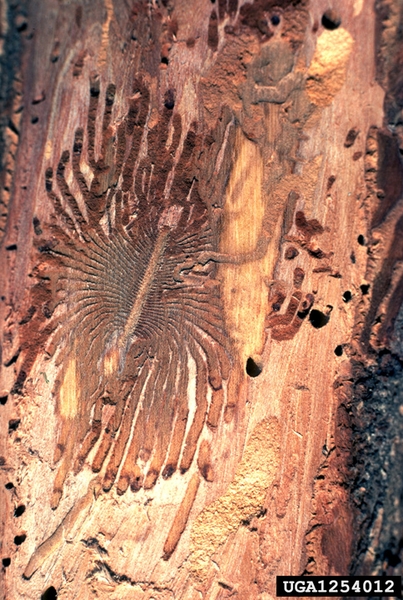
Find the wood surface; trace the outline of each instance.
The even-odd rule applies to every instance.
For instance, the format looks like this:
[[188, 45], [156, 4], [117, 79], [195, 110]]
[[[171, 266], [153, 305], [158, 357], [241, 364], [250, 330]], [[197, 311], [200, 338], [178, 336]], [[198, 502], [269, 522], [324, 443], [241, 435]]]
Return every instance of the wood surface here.
[[256, 0], [252, 2], [196, 0], [59, 2], [46, 0], [15, 4], [9, 1], [2, 10], [2, 58], [11, 60], [3, 78], [0, 270], [3, 274], [1, 304], [1, 505], [2, 593], [4, 598], [155, 599], [228, 598], [268, 600], [275, 596], [275, 575], [399, 573], [403, 517], [399, 506], [403, 393], [398, 383], [403, 355], [400, 308], [403, 294], [403, 191], [400, 75], [402, 2], [350, 0], [333, 8], [324, 0]]

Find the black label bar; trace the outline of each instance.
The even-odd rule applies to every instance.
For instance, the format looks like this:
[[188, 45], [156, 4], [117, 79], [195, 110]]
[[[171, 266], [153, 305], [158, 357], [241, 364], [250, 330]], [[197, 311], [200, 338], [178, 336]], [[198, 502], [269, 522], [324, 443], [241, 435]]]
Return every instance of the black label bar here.
[[370, 596], [401, 597], [401, 576], [349, 576], [277, 576], [276, 581], [276, 593], [277, 597], [322, 596], [348, 597], [361, 596], [361, 597]]

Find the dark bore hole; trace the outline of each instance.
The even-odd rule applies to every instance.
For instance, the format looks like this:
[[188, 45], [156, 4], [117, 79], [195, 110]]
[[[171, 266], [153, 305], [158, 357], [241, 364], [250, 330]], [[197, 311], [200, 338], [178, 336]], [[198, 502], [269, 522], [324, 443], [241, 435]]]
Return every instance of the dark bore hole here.
[[18, 428], [20, 424], [20, 419], [11, 419], [8, 426], [9, 432], [16, 431]]
[[351, 292], [347, 290], [347, 291], [344, 292], [342, 297], [344, 302], [349, 302], [351, 300], [352, 296]]
[[14, 484], [11, 482], [7, 482], [9, 483], [5, 484], [5, 488], [9, 490], [14, 488]]
[[37, 116], [33, 116], [31, 119], [31, 123], [34, 124], [38, 123], [39, 119]]
[[51, 586], [46, 590], [45, 590], [41, 596], [41, 600], [56, 600], [57, 598], [57, 593], [56, 589], [52, 586]]
[[329, 321], [329, 316], [324, 314], [324, 313], [316, 309], [311, 310], [311, 311], [309, 315], [309, 319], [311, 323], [314, 328], [321, 328], [325, 326]]
[[11, 563], [11, 558], [3, 558], [2, 561], [3, 567], [9, 567]]
[[384, 552], [384, 558], [391, 567], [395, 567], [401, 563], [401, 560], [399, 556], [391, 551], [392, 550], [388, 549]]
[[162, 475], [164, 479], [167, 479], [171, 477], [175, 471], [175, 468], [172, 466], [171, 465], [167, 465], [164, 470]]
[[257, 364], [253, 359], [249, 357], [247, 360], [246, 365], [246, 373], [251, 377], [256, 377], [260, 375], [262, 371], [262, 367]]
[[357, 240], [358, 244], [364, 246], [365, 244], [365, 240], [364, 236], [360, 234], [357, 238]]
[[286, 250], [285, 253], [285, 257], [287, 260], [291, 260], [295, 258], [299, 253], [297, 249], [293, 246], [289, 246]]
[[271, 22], [273, 26], [275, 26], [279, 25], [280, 21], [280, 17], [277, 15], [273, 15], [271, 18]]
[[42, 230], [40, 226], [40, 220], [36, 217], [34, 217], [33, 220], [34, 231], [36, 235], [40, 235], [42, 234]]
[[335, 355], [338, 356], [342, 356], [343, 352], [343, 348], [342, 345], [337, 345], [334, 351]]
[[363, 295], [367, 295], [369, 292], [370, 285], [368, 284], [362, 284], [360, 287], [360, 289]]
[[17, 24], [16, 27], [17, 31], [21, 33], [25, 31], [27, 29], [28, 25], [26, 20], [21, 17], [21, 18]]
[[6, 404], [8, 399], [8, 395], [6, 395], [1, 397], [0, 398], [0, 405], [4, 405]]
[[14, 515], [15, 517], [19, 517], [24, 513], [26, 509], [25, 505], [21, 505], [17, 507], [16, 507], [14, 511]]
[[337, 29], [340, 25], [341, 23], [341, 19], [339, 15], [336, 11], [330, 9], [326, 11], [325, 12], [322, 17], [322, 23], [323, 27], [329, 30], [333, 30]]
[[15, 545], [21, 545], [26, 539], [26, 534], [22, 534], [14, 537], [14, 541]]
[[100, 93], [100, 89], [99, 82], [100, 81], [94, 80], [90, 88], [90, 93], [91, 97], [98, 97]]
[[164, 101], [164, 105], [168, 110], [172, 110], [174, 108], [175, 102], [174, 94], [173, 90], [169, 89], [165, 94]]
[[169, 61], [167, 57], [162, 57], [161, 59], [161, 63], [167, 65], [169, 64]]

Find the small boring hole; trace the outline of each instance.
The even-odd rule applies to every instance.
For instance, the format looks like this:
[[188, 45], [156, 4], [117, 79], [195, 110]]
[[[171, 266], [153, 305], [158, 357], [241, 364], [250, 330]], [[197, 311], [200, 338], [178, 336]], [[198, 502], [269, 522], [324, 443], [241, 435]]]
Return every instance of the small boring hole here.
[[175, 105], [175, 101], [174, 94], [173, 90], [170, 89], [166, 91], [164, 98], [164, 105], [168, 110], [172, 110], [173, 109]]
[[34, 231], [36, 235], [40, 235], [42, 234], [42, 230], [40, 226], [40, 220], [36, 217], [33, 218], [33, 223]]
[[369, 292], [370, 285], [368, 284], [362, 284], [360, 287], [360, 289], [363, 295], [367, 295]]
[[14, 537], [14, 542], [17, 546], [22, 544], [26, 539], [26, 534], [22, 534]]
[[255, 362], [250, 356], [247, 360], [246, 365], [246, 373], [251, 377], [256, 377], [260, 375], [262, 371], [262, 367]]
[[11, 482], [7, 482], [9, 483], [5, 484], [5, 488], [9, 490], [13, 489], [14, 488], [14, 484]]
[[16, 517], [20, 517], [25, 511], [26, 509], [25, 505], [19, 505], [19, 506], [15, 508], [14, 512], [14, 516]]
[[329, 9], [323, 14], [322, 19], [322, 24], [324, 28], [329, 30], [333, 30], [337, 29], [340, 25], [341, 23], [341, 19], [339, 14], [335, 11], [331, 9]]
[[309, 315], [309, 319], [313, 327], [318, 329], [324, 327], [329, 321], [329, 316], [320, 311], [316, 309], [312, 309]]
[[344, 292], [342, 296], [344, 302], [347, 303], [352, 299], [352, 295], [350, 291], [348, 290]]
[[26, 18], [23, 16], [25, 15], [18, 15], [16, 19], [16, 27], [17, 31], [21, 33], [27, 30], [28, 24]]
[[280, 21], [280, 19], [279, 15], [273, 15], [271, 18], [271, 22], [273, 26], [275, 26], [279, 25]]
[[20, 424], [20, 419], [13, 419], [9, 420], [8, 428], [9, 432], [16, 431], [18, 428]]
[[343, 353], [343, 346], [341, 345], [337, 345], [334, 351], [335, 355], [341, 357]]
[[284, 255], [287, 260], [293, 260], [299, 253], [297, 249], [293, 246], [289, 246], [286, 250]]
[[357, 238], [357, 240], [358, 244], [364, 246], [365, 244], [365, 240], [364, 236], [360, 234]]
[[57, 593], [56, 589], [52, 586], [51, 586], [45, 590], [41, 596], [41, 600], [56, 600], [57, 598]]
[[161, 63], [167, 65], [169, 64], [169, 61], [167, 57], [162, 57], [161, 59]]
[[4, 395], [6, 396], [1, 396], [0, 399], [0, 405], [4, 405], [6, 404], [8, 399], [8, 395]]
[[3, 567], [5, 567], [5, 568], [10, 566], [11, 562], [11, 558], [3, 558], [2, 561]]

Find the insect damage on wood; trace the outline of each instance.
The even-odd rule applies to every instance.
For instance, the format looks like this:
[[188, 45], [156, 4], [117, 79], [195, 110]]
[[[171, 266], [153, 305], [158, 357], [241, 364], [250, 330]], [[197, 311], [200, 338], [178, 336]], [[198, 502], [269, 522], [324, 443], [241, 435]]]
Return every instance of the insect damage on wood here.
[[[116, 89], [112, 83], [107, 86], [103, 103], [98, 77], [92, 78], [86, 128], [77, 128], [72, 149], [63, 150], [57, 165], [46, 167], [45, 186], [52, 217], [42, 224], [35, 215], [33, 225], [39, 258], [32, 274], [37, 278], [31, 293], [32, 314], [24, 327], [23, 360], [13, 391], [19, 394], [40, 350], [44, 348], [59, 369], [54, 389], [58, 429], [54, 459], [57, 469], [51, 506], [58, 507], [67, 475], [88, 465], [99, 474], [105, 492], [115, 485], [119, 494], [153, 486], [159, 477], [168, 478], [176, 471], [186, 472], [192, 464], [204, 424], [215, 430], [224, 409], [236, 401], [225, 392], [239, 349], [229, 335], [224, 317], [222, 276], [218, 277], [218, 263], [243, 264], [265, 257], [280, 207], [265, 208], [261, 216], [262, 229], [252, 249], [237, 248], [233, 256], [220, 252], [221, 211], [217, 209], [217, 197], [205, 195], [202, 155], [213, 139], [195, 122], [185, 128], [175, 105], [175, 90], [167, 90], [157, 118], [148, 85], [142, 80], [135, 80], [127, 114], [119, 120], [114, 109]], [[209, 125], [217, 130], [223, 117], [228, 126], [247, 128], [247, 120], [238, 112], [239, 94], [248, 76], [260, 90], [261, 64], [256, 46], [257, 57], [240, 77], [234, 111], [211, 112]], [[241, 45], [255, 32], [261, 44], [275, 35], [268, 25], [261, 32], [259, 14], [273, 8], [271, 4], [243, 5], [239, 15], [239, 40], [230, 42]], [[312, 304], [310, 296], [304, 302], [300, 283], [295, 281], [295, 302], [291, 300], [289, 319], [268, 323], [280, 340], [294, 336]], [[306, 250], [310, 251], [310, 237], [323, 231], [299, 212]], [[243, 101], [252, 115], [273, 98], [267, 97]], [[294, 67], [293, 50], [288, 47], [280, 76], [287, 77]], [[265, 70], [283, 46], [266, 49]], [[204, 80], [204, 95], [212, 97], [209, 86], [215, 77], [214, 69]], [[287, 219], [287, 231], [292, 220], [298, 194], [294, 193]], [[283, 28], [294, 35], [287, 24], [286, 12], [282, 13]], [[211, 469], [199, 469], [205, 478], [211, 478]], [[273, 101], [277, 103], [288, 97], [287, 91]], [[237, 11], [233, 2], [228, 13], [235, 15]], [[213, 11], [215, 24], [221, 16]]]
[[[41, 237], [37, 244], [41, 257], [39, 268], [44, 277], [56, 281], [54, 294], [60, 297], [58, 309], [48, 329], [50, 340], [48, 351], [56, 354], [62, 373], [57, 392], [60, 423], [55, 459], [58, 466], [52, 503], [55, 508], [60, 499], [67, 473], [72, 469], [77, 473], [89, 458], [93, 472], [102, 472], [105, 492], [116, 483], [118, 493], [152, 487], [161, 473], [167, 479], [178, 469], [183, 473], [190, 468], [208, 412], [210, 394], [213, 422], [217, 421], [215, 395], [221, 398], [223, 382], [229, 378], [231, 367], [231, 343], [225, 328], [219, 281], [216, 277], [216, 262], [226, 261], [215, 249], [217, 223], [199, 194], [196, 173], [202, 139], [194, 124], [184, 137], [180, 116], [165, 105], [156, 126], [147, 129], [150, 101], [148, 88], [139, 80], [135, 84], [128, 114], [117, 126], [111, 125], [115, 86], [107, 86], [103, 118], [101, 151], [97, 159], [94, 154], [96, 118], [100, 96], [99, 85], [95, 79], [91, 84], [87, 131], [77, 129], [72, 153], [63, 151], [55, 173], [50, 166], [46, 171], [46, 190], [54, 212], [46, 237]], [[195, 377], [195, 410], [191, 413], [188, 400], [190, 381]], [[83, 159], [85, 149], [91, 177], [84, 174]]]
[[[38, 237], [37, 245], [41, 258], [36, 272], [42, 280], [38, 288], [51, 287], [55, 306], [46, 315], [51, 319], [39, 337], [50, 355], [55, 354], [61, 375], [56, 387], [57, 409], [60, 421], [54, 461], [58, 465], [52, 500], [53, 508], [59, 503], [67, 473], [78, 473], [88, 461], [94, 472], [99, 472], [106, 492], [116, 483], [118, 493], [153, 487], [159, 477], [168, 478], [178, 469], [183, 473], [191, 466], [205, 422], [215, 429], [224, 405], [223, 382], [229, 380], [235, 352], [225, 326], [220, 281], [216, 277], [217, 263], [243, 264], [266, 254], [269, 240], [264, 230], [253, 251], [231, 256], [219, 252], [217, 246], [219, 222], [210, 206], [203, 201], [198, 191], [197, 168], [203, 142], [194, 125], [183, 135], [180, 115], [173, 111], [174, 102], [166, 102], [156, 126], [148, 127], [150, 97], [146, 84], [136, 80], [128, 113], [118, 125], [111, 125], [115, 90], [112, 84], [107, 87], [103, 114], [101, 151], [97, 159], [94, 154], [96, 122], [100, 94], [99, 83], [95, 78], [91, 84], [86, 136], [82, 127], [76, 130], [72, 154], [67, 150], [63, 151], [55, 173], [50, 166], [45, 171], [45, 188], [53, 209], [53, 215], [45, 236]], [[32, 350], [21, 370], [24, 377], [32, 365], [34, 354]], [[195, 410], [191, 410], [190, 392], [193, 381]]]
[[[204, 111], [199, 124], [183, 122], [175, 103], [175, 88], [167, 90], [156, 111], [155, 87], [145, 70], [144, 79], [135, 81], [126, 116], [120, 118], [114, 84], [101, 89], [97, 77], [91, 80], [87, 124], [76, 130], [72, 147], [56, 154], [52, 166], [47, 163], [44, 180], [50, 215], [47, 219], [32, 218], [38, 256], [31, 295], [32, 314], [23, 329], [23, 361], [13, 391], [18, 394], [43, 348], [58, 369], [53, 391], [58, 428], [54, 460], [56, 471], [51, 507], [58, 507], [68, 475], [90, 468], [96, 473], [80, 505], [69, 517], [88, 506], [102, 488], [106, 493], [114, 486], [118, 494], [153, 487], [158, 480], [194, 467], [185, 496], [169, 531], [163, 551], [165, 560], [172, 555], [183, 532], [202, 477], [208, 482], [214, 480], [213, 440], [201, 439], [204, 426], [215, 432], [224, 414], [227, 423], [238, 400], [237, 385], [254, 358], [240, 360], [241, 348], [249, 357], [260, 357], [240, 326], [238, 306], [251, 306], [237, 290], [235, 311], [228, 306], [235, 280], [246, 280], [246, 269], [240, 279], [237, 269], [219, 269], [218, 263], [240, 265], [265, 258], [265, 274], [272, 271], [269, 242], [277, 248], [276, 236], [287, 235], [295, 222], [297, 233], [291, 241], [318, 260], [327, 257], [310, 240], [324, 231], [315, 219], [309, 221], [302, 212], [295, 213], [301, 195], [290, 188], [299, 187], [299, 176], [293, 173], [294, 157], [282, 164], [283, 148], [297, 148], [301, 128], [311, 110], [304, 108], [297, 125], [271, 133], [283, 142], [276, 156], [277, 171], [263, 173], [263, 165], [272, 151], [272, 142], [264, 132], [269, 118], [279, 124], [283, 108], [292, 90], [302, 92], [303, 79], [295, 74], [295, 50], [305, 27], [295, 29], [292, 5], [279, 12], [271, 1], [243, 5], [238, 13], [235, 2], [229, 2], [234, 27], [221, 28], [223, 2], [212, 8], [207, 42], [217, 61], [204, 73], [201, 84]], [[314, 301], [303, 285], [304, 271], [295, 266], [292, 297], [285, 315], [267, 315], [266, 296], [255, 303], [260, 329], [253, 342], [260, 349], [270, 328], [273, 339], [284, 341], [297, 334]], [[241, 210], [257, 224], [250, 244], [236, 243], [230, 224], [235, 220], [236, 197], [247, 198], [251, 180], [258, 190], [251, 204]], [[38, 548], [25, 572], [27, 578], [56, 547], [69, 524], [65, 522]], [[242, 50], [246, 61], [236, 61], [237, 76], [231, 79], [231, 92], [217, 98], [217, 83]], [[263, 366], [258, 362], [245, 373], [252, 377], [259, 375]], [[72, 76], [82, 77], [80, 60]], [[288, 261], [300, 254], [294, 245]], [[287, 203], [283, 227], [277, 227]], [[255, 167], [242, 177], [248, 162]], [[228, 56], [221, 51], [224, 34]], [[281, 172], [287, 185], [277, 183]], [[301, 25], [306, 16], [301, 7]]]

